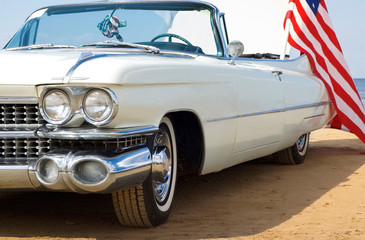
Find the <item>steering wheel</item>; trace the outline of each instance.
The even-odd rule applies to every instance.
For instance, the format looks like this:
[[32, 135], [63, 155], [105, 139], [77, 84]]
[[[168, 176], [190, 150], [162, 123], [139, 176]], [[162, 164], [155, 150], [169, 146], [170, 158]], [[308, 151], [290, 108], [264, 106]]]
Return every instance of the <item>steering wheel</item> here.
[[165, 37], [168, 37], [169, 41], [170, 42], [171, 42], [172, 38], [176, 38], [182, 41], [188, 45], [191, 46], [193, 45], [186, 39], [176, 34], [168, 33], [162, 33], [164, 34], [160, 34], [155, 37], [151, 40], [151, 42], [155, 42], [157, 39]]

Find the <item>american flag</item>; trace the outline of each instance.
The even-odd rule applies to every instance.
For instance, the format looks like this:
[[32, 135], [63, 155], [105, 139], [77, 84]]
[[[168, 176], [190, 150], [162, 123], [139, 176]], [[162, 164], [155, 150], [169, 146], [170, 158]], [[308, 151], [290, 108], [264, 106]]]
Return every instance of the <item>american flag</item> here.
[[307, 55], [311, 65], [313, 73], [323, 81], [334, 105], [337, 113], [329, 125], [333, 128], [346, 129], [355, 134], [365, 143], [365, 109], [358, 93], [341, 49], [339, 42], [333, 29], [331, 21], [324, 0], [289, 0], [289, 9], [286, 16], [285, 21], [291, 20], [291, 24], [288, 41], [290, 45]]

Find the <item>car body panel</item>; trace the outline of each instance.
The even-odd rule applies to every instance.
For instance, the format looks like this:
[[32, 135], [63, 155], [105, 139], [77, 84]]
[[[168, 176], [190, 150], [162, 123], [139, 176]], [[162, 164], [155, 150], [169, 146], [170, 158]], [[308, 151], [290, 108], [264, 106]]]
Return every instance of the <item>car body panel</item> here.
[[[162, 49], [153, 53], [144, 48], [126, 48], [115, 46], [44, 49], [6, 49], [0, 52], [1, 75], [0, 102], [4, 103], [21, 98], [31, 98], [36, 104], [42, 101], [45, 91], [68, 89], [81, 90], [80, 97], [92, 88], [112, 91], [117, 99], [117, 113], [111, 121], [95, 128], [108, 134], [108, 129], [116, 129], [132, 137], [130, 129], [144, 129], [148, 126], [157, 129], [164, 116], [179, 112], [190, 112], [195, 116], [202, 130], [203, 146], [201, 165], [198, 174], [206, 174], [218, 171], [237, 164], [274, 153], [293, 145], [301, 135], [323, 127], [334, 115], [328, 95], [322, 82], [312, 74], [309, 62], [306, 56], [291, 60], [238, 58], [232, 59], [228, 54], [224, 36], [225, 29], [220, 25], [223, 15], [212, 5], [198, 1], [189, 1], [192, 6], [208, 7], [212, 12], [211, 26], [217, 46], [217, 55], [211, 55]], [[90, 125], [85, 124], [81, 105], [70, 122], [64, 125], [41, 128], [34, 132], [34, 138], [45, 136], [55, 136], [46, 132], [52, 132], [54, 128], [65, 128], [69, 130], [83, 128], [95, 131]], [[79, 9], [81, 5], [45, 8], [29, 18], [33, 21], [47, 11], [60, 12], [75, 8]], [[137, 159], [147, 165], [151, 163], [143, 148], [144, 159], [120, 156], [114, 158], [123, 161]], [[92, 7], [113, 6], [120, 3], [95, 3], [86, 6]], [[57, 159], [68, 161], [68, 157], [61, 158], [62, 153], [56, 152], [51, 155]], [[39, 163], [34, 163], [31, 168], [34, 180]], [[187, 1], [171, 1], [169, 2], [183, 6]], [[96, 154], [99, 162], [110, 158]], [[52, 190], [61, 189], [68, 180], [66, 182], [51, 188]], [[82, 191], [74, 186], [68, 186], [66, 190]], [[151, 4], [169, 1], [146, 1]], [[76, 97], [69, 96], [73, 105]], [[70, 170], [62, 166], [65, 172]], [[144, 179], [138, 178], [138, 184]], [[129, 3], [138, 4], [135, 0]], [[197, 32], [191, 31], [195, 37]]]

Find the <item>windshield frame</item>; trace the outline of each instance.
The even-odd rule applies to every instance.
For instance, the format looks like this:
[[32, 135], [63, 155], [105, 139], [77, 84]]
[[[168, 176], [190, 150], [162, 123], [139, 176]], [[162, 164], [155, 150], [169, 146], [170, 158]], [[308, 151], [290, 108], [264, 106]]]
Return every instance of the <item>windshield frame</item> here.
[[227, 56], [226, 45], [222, 38], [223, 33], [219, 21], [219, 10], [212, 4], [205, 2], [197, 0], [181, 1], [182, 0], [177, 1], [171, 0], [167, 1], [155, 0], [150, 1], [132, 1], [112, 2], [77, 4], [60, 5], [56, 6], [45, 7], [37, 10], [32, 13], [27, 19], [22, 27], [12, 38], [5, 46], [3, 49], [8, 49], [10, 44], [20, 31], [25, 27], [28, 22], [35, 18], [39, 17], [44, 14], [51, 15], [63, 14], [77, 12], [89, 12], [99, 10], [110, 10], [118, 8], [139, 9], [142, 7], [145, 9], [154, 9], [158, 8], [160, 10], [207, 10], [211, 11], [211, 22], [212, 30], [217, 49], [217, 57], [222, 57]]

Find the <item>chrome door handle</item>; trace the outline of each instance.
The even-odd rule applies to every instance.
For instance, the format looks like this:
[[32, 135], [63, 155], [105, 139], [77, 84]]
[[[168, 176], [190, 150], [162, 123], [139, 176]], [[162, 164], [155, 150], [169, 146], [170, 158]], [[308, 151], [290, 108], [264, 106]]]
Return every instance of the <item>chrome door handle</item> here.
[[281, 82], [282, 80], [280, 76], [284, 73], [281, 71], [272, 71], [272, 74], [277, 77], [278, 77]]

